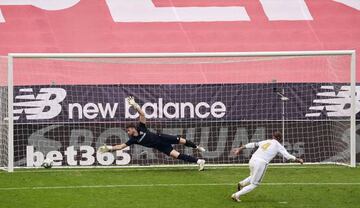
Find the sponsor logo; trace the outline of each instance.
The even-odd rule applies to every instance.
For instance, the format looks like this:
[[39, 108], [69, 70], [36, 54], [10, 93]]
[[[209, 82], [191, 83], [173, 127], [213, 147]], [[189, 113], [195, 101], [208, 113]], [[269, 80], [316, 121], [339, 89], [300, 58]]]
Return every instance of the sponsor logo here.
[[[15, 166], [21, 166], [36, 167], [41, 166], [45, 157], [54, 160], [54, 166], [71, 165], [69, 166], [109, 165], [113, 164], [120, 165], [125, 165], [131, 163], [131, 156], [126, 152], [130, 150], [130, 147], [115, 152], [99, 153], [96, 150], [102, 145], [108, 142], [109, 138], [117, 138], [120, 139], [113, 142], [117, 143], [124, 143], [121, 139], [125, 139], [127, 134], [122, 128], [107, 128], [98, 135], [98, 137], [93, 136], [97, 134], [95, 129], [81, 128], [64, 128], [64, 125], [49, 125], [47, 126], [36, 130], [27, 137], [26, 150], [26, 155], [21, 159], [15, 162]], [[66, 140], [66, 144], [62, 143]]]
[[[14, 120], [19, 120], [23, 115], [26, 120], [46, 120], [53, 119], [61, 114], [63, 107], [69, 120], [93, 120], [98, 118], [105, 119], [115, 119], [119, 109], [119, 103], [94, 103], [90, 102], [86, 103], [70, 103], [65, 106], [62, 103], [67, 96], [66, 90], [61, 88], [41, 88], [37, 94], [32, 88], [21, 88], [15, 97], [14, 108]], [[219, 101], [210, 104], [206, 102], [201, 102], [194, 104], [190, 102], [182, 102], [178, 103], [170, 102], [164, 103], [163, 98], [159, 98], [157, 103], [146, 102], [142, 106], [147, 118], [166, 118], [170, 119], [189, 118], [202, 118], [202, 119], [211, 117], [216, 118], [223, 118], [227, 110], [225, 104]], [[124, 98], [125, 116], [126, 119], [134, 119], [138, 118], [139, 114], [134, 112]]]
[[[190, 102], [178, 103], [171, 102], [165, 103], [163, 102], [163, 98], [159, 98], [157, 103], [153, 103], [147, 102], [143, 104], [141, 108], [145, 113], [146, 118], [166, 118], [170, 119], [187, 118], [185, 117], [194, 118], [207, 118], [211, 116], [215, 118], [222, 118], [226, 112], [226, 108], [225, 104], [219, 101], [210, 104], [206, 102], [200, 102], [194, 105], [194, 104]], [[125, 101], [125, 118], [133, 119], [139, 117], [139, 113], [132, 114], [130, 111], [130, 105]]]
[[[321, 86], [320, 89], [324, 92], [318, 92], [316, 95], [319, 97], [312, 102], [315, 104], [308, 109], [313, 112], [305, 114], [305, 117], [319, 117], [323, 114], [329, 117], [351, 117], [351, 101], [350, 86], [342, 86], [339, 88], [332, 86]], [[360, 86], [356, 86], [356, 104], [355, 109], [357, 114], [360, 110]]]
[[[77, 126], [71, 127], [67, 125], [52, 125], [35, 130], [30, 136], [22, 136], [27, 137], [28, 141], [26, 145], [26, 153], [21, 151], [15, 155], [24, 155], [24, 158], [15, 162], [15, 166], [22, 166], [35, 167], [40, 166], [45, 158], [53, 159], [55, 166], [78, 166], [101, 165], [117, 165], [138, 164], [142, 165], [157, 164], [170, 161], [172, 165], [175, 161], [170, 158], [164, 158], [164, 154], [160, 154], [156, 151], [140, 145], [133, 145], [130, 149], [100, 154], [95, 151], [104, 143], [111, 144], [119, 144], [126, 141], [126, 133], [124, 129], [120, 128], [107, 127], [103, 124], [99, 124], [101, 128], [98, 125], [86, 128]], [[258, 142], [267, 137], [266, 132], [271, 132], [273, 129], [270, 123], [268, 127], [262, 126], [254, 126], [249, 128], [246, 123], [244, 127], [239, 123], [232, 126], [226, 126], [219, 128], [210, 124], [197, 128], [188, 128], [181, 126], [174, 128], [160, 128], [162, 133], [173, 135], [183, 135], [192, 141], [196, 141], [208, 151], [200, 154], [203, 158], [217, 162], [233, 161], [239, 159], [238, 156], [230, 154], [228, 150], [250, 142]], [[305, 143], [301, 141], [294, 142], [286, 142], [285, 145], [288, 151], [297, 157], [302, 157], [305, 153]], [[249, 149], [244, 151], [241, 156], [244, 161], [250, 159], [252, 151]], [[190, 148], [184, 148], [184, 154], [192, 155], [194, 151]], [[199, 131], [199, 135], [194, 133]], [[23, 148], [15, 148], [20, 150]]]
[[[115, 154], [109, 152], [103, 153], [95, 152], [95, 148], [88, 146], [80, 146], [79, 149], [80, 153], [72, 146], [68, 146], [62, 155], [62, 152], [56, 150], [50, 151], [45, 155], [39, 151], [35, 151], [34, 146], [27, 146], [26, 151], [26, 165], [29, 167], [39, 167], [43, 162], [45, 158], [50, 159], [54, 161], [54, 166], [60, 166], [64, 165], [75, 166], [88, 166], [97, 164], [100, 165], [110, 165], [115, 163], [117, 165], [126, 165], [130, 163], [131, 159], [130, 155], [123, 151], [130, 150], [130, 147], [115, 152]], [[74, 159], [78, 157], [80, 159]]]
[[15, 96], [14, 109], [14, 120], [18, 120], [21, 114], [25, 114], [27, 120], [36, 120], [51, 119], [57, 116], [61, 113], [62, 108], [60, 103], [65, 99], [66, 95], [66, 91], [61, 88], [41, 88], [36, 96], [35, 96], [34, 92], [32, 88], [24, 88], [19, 90], [20, 95]]
[[100, 117], [105, 118], [114, 118], [117, 110], [118, 108], [118, 103], [112, 103], [114, 104], [106, 103], [105, 105], [101, 103], [88, 103], [83, 106], [79, 103], [71, 103], [73, 104], [69, 104], [69, 119], [73, 119], [76, 118], [80, 120], [85, 118], [91, 120], [97, 118], [100, 114]]
[[[62, 103], [66, 97], [67, 93], [65, 89], [59, 88], [41, 88], [36, 96], [32, 88], [23, 88], [19, 90], [19, 95], [15, 96], [14, 109], [14, 120], [19, 120], [20, 116], [24, 114], [27, 120], [41, 120], [52, 119], [56, 117], [61, 114], [62, 110]], [[118, 107], [118, 103], [104, 103], [87, 103], [83, 105], [76, 103], [70, 103], [68, 106], [68, 116], [70, 120], [76, 118], [80, 120], [85, 118], [90, 120], [98, 117], [99, 115], [103, 118], [114, 118], [116, 111]]]

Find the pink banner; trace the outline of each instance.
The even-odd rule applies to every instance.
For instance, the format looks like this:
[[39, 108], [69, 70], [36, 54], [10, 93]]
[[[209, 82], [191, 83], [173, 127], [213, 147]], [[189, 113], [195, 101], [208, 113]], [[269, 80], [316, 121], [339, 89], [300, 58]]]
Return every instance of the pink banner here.
[[355, 1], [345, 0], [295, 1], [273, 0], [215, 0], [201, 1], [161, 0], [135, 0], [131, 1], [117, 0], [98, 1], [94, 0], [70, 0], [48, 3], [44, 1], [26, 1], [22, 3], [18, 1], [0, 0], [0, 54], [4, 55], [10, 52], [170, 52], [219, 51], [275, 51], [349, 49], [359, 49], [360, 45], [360, 5]]

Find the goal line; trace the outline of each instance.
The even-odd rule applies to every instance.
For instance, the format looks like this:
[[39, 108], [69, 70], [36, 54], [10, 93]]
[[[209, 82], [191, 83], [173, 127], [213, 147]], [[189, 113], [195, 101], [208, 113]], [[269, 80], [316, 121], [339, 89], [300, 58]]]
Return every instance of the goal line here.
[[[23, 190], [35, 190], [56, 189], [74, 189], [109, 188], [120, 188], [143, 187], [169, 187], [186, 186], [190, 186], [194, 187], [199, 186], [234, 186], [237, 184], [233, 183], [202, 183], [200, 184], [127, 184], [105, 185], [88, 185], [66, 186], [45, 186], [23, 187], [8, 187], [0, 188], [0, 191]], [[260, 185], [265, 186], [340, 186], [338, 185], [344, 186], [342, 185], [351, 186], [359, 186], [360, 182], [358, 183], [318, 183], [314, 182], [302, 183], [288, 183], [284, 182], [286, 183], [263, 183]]]

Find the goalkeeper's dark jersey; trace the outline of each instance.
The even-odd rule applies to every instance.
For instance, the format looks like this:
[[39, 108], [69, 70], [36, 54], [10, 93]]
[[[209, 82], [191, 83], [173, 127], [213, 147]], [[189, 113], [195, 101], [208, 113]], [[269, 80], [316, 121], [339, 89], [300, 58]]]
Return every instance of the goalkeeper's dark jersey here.
[[156, 147], [157, 145], [160, 141], [160, 135], [153, 133], [149, 131], [144, 123], [140, 122], [136, 129], [140, 135], [136, 136], [129, 137], [129, 139], [125, 144], [128, 146], [135, 144], [138, 144], [147, 147]]

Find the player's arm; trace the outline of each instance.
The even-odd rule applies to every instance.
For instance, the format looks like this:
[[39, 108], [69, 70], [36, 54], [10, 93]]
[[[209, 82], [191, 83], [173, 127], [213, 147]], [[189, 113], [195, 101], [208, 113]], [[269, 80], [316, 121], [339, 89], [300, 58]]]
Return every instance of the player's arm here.
[[235, 148], [232, 150], [233, 154], [237, 155], [241, 153], [243, 149], [251, 149], [255, 148], [259, 146], [259, 143], [255, 142], [251, 142], [253, 143], [249, 143], [245, 145], [241, 145], [239, 148]]
[[134, 98], [135, 97], [130, 96], [128, 98], [127, 96], [127, 101], [131, 107], [132, 106], [139, 114], [139, 120], [140, 122], [145, 124], [146, 122], [145, 114], [144, 112], [136, 102]]
[[128, 147], [128, 145], [124, 143], [122, 144], [121, 144], [113, 146], [104, 145], [100, 147], [99, 148], [99, 152], [103, 153], [108, 152], [110, 152], [124, 149], [124, 148]]
[[301, 164], [303, 164], [303, 159], [299, 158], [296, 157], [288, 153], [286, 149], [279, 143], [278, 146], [279, 144], [279, 152], [288, 160], [297, 162]]
[[124, 142], [123, 144], [119, 144], [119, 145], [112, 146], [112, 151], [115, 151], [125, 149], [127, 147], [128, 147]]

